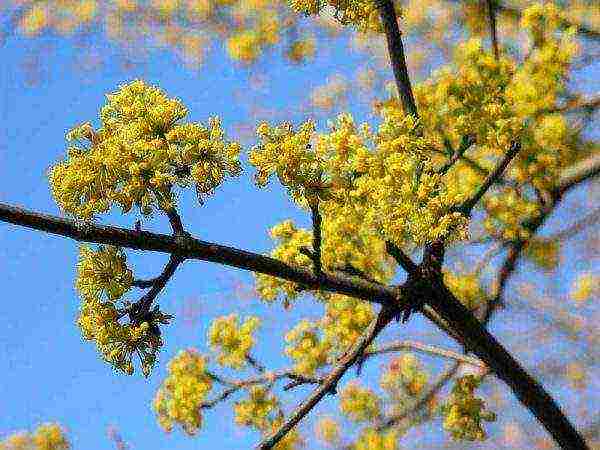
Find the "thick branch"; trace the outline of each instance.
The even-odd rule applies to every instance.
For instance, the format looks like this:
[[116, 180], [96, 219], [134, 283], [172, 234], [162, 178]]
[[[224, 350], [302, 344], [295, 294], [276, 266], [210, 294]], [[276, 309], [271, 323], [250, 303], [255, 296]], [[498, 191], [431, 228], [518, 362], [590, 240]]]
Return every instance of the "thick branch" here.
[[367, 329], [346, 354], [335, 368], [325, 377], [324, 381], [290, 416], [276, 431], [261, 442], [256, 448], [262, 450], [271, 449], [304, 417], [314, 408], [325, 395], [334, 391], [337, 384], [340, 379], [362, 356], [365, 350], [371, 343], [379, 333], [391, 320], [394, 316], [394, 312], [387, 308], [383, 307], [377, 318], [373, 320]]
[[506, 351], [465, 306], [461, 304], [441, 281], [437, 278], [430, 278], [433, 290], [429, 305], [449, 322], [450, 326], [459, 333], [467, 346], [468, 350], [472, 351], [501, 379], [510, 386], [517, 397], [538, 419], [563, 449], [583, 449], [588, 448], [581, 436], [569, 421], [554, 400], [538, 382], [527, 373], [508, 351]]
[[396, 261], [408, 274], [412, 274], [418, 271], [418, 267], [406, 253], [399, 247], [390, 241], [385, 241], [386, 249], [387, 253], [391, 255]]
[[297, 283], [308, 288], [340, 293], [372, 302], [401, 307], [398, 290], [364, 280], [333, 274], [323, 274], [318, 278], [310, 271], [295, 267], [267, 256], [196, 239], [188, 235], [172, 236], [144, 231], [139, 232], [123, 228], [92, 224], [80, 224], [72, 220], [35, 212], [0, 203], [0, 221], [71, 238], [80, 242], [106, 244], [133, 249], [174, 254], [186, 259], [193, 259], [207, 261], [273, 276]]

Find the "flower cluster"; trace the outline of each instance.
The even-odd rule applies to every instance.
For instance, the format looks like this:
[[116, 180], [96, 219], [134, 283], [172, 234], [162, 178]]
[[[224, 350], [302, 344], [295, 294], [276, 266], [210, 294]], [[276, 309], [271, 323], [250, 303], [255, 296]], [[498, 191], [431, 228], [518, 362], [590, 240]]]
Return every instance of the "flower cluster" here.
[[0, 442], [0, 450], [67, 450], [71, 447], [62, 429], [57, 423], [48, 423], [40, 425], [33, 433], [21, 432], [12, 434]]
[[234, 405], [235, 421], [238, 425], [252, 426], [260, 430], [266, 429], [273, 420], [273, 416], [277, 411], [279, 406], [278, 401], [275, 396], [271, 395], [268, 390], [260, 386], [253, 386], [248, 391], [248, 398], [238, 402]]
[[192, 435], [202, 426], [201, 405], [212, 388], [212, 380], [206, 372], [206, 359], [193, 349], [183, 351], [180, 351], [178, 355], [171, 360], [168, 365], [168, 375], [157, 392], [153, 402], [153, 408], [157, 415], [160, 426], [167, 432], [171, 432], [174, 424], [179, 424], [187, 434]]
[[473, 441], [478, 440], [484, 440], [486, 436], [485, 430], [483, 428], [482, 421], [495, 421], [495, 414], [485, 409], [485, 404], [483, 400], [475, 396], [474, 392], [482, 380], [472, 375], [468, 375], [458, 379], [453, 388], [449, 400], [442, 406], [442, 411], [444, 415], [444, 429], [448, 430], [454, 439], [461, 439]]
[[571, 298], [578, 303], [597, 296], [600, 295], [600, 276], [592, 272], [583, 272], [574, 280], [570, 294]]
[[[337, 1], [329, 0], [325, 1], [321, 0], [289, 0], [290, 6], [297, 12], [307, 15], [314, 15], [318, 14], [326, 7], [334, 8], [335, 13], [335, 17], [342, 25], [352, 25], [362, 32], [374, 31], [379, 32], [383, 31], [376, 2], [373, 0], [359, 0]], [[400, 15], [400, 8], [396, 6], [397, 15]]]
[[208, 339], [211, 348], [217, 351], [218, 355], [217, 359], [220, 364], [238, 369], [246, 363], [246, 358], [254, 343], [254, 339], [253, 334], [260, 324], [260, 320], [255, 317], [249, 317], [241, 325], [236, 314], [231, 315], [218, 318], [213, 321], [209, 330]]
[[285, 349], [285, 353], [295, 361], [294, 371], [298, 373], [309, 375], [314, 374], [317, 369], [327, 364], [331, 355], [331, 351], [330, 344], [321, 339], [320, 334], [320, 329], [317, 323], [312, 323], [304, 319], [285, 336], [285, 341], [289, 344]]
[[559, 261], [560, 243], [557, 239], [539, 238], [533, 238], [528, 241], [524, 250], [524, 256], [528, 259], [533, 262], [539, 267], [545, 270], [551, 270], [557, 267]]
[[317, 438], [327, 444], [332, 446], [336, 445], [339, 441], [341, 432], [339, 423], [334, 420], [330, 417], [323, 417], [317, 422], [315, 432]]
[[347, 416], [351, 420], [357, 422], [370, 421], [378, 417], [381, 412], [381, 399], [370, 389], [364, 388], [357, 382], [349, 382], [340, 393], [340, 408], [343, 414]]
[[207, 128], [199, 123], [177, 124], [188, 112], [180, 100], [168, 98], [160, 89], [146, 85], [143, 81], [137, 80], [121, 87], [118, 91], [107, 96], [108, 102], [101, 110], [100, 116], [102, 127], [96, 132], [89, 123], [78, 126], [66, 134], [69, 145], [67, 159], [52, 168], [49, 175], [53, 196], [63, 210], [80, 218], [89, 219], [98, 214], [107, 212], [115, 204], [119, 205], [126, 214], [135, 204], [145, 216], [151, 214], [156, 207], [165, 211], [173, 208], [175, 204], [173, 185], [187, 186], [194, 182], [199, 195], [211, 193], [228, 176], [237, 176], [241, 170], [238, 158], [240, 145], [226, 141], [218, 119], [211, 119]]
[[486, 294], [482, 288], [478, 274], [474, 273], [465, 273], [457, 274], [450, 271], [444, 271], [444, 282], [455, 296], [470, 310], [474, 310], [486, 300]]
[[427, 384], [428, 377], [426, 372], [422, 368], [417, 358], [411, 353], [406, 353], [391, 362], [388, 369], [382, 374], [380, 382], [381, 387], [393, 398], [396, 404], [401, 405], [405, 405], [408, 398], [418, 396]]
[[[130, 375], [134, 371], [132, 359], [134, 354], [139, 356], [143, 373], [148, 376], [156, 360], [157, 354], [162, 345], [158, 323], [167, 323], [170, 316], [162, 314], [156, 309], [136, 318], [129, 323], [123, 324], [119, 322], [125, 315], [116, 302], [131, 288], [133, 278], [131, 270], [127, 267], [125, 254], [114, 246], [101, 247], [96, 251], [82, 245], [79, 259], [76, 286], [81, 295], [81, 305], [77, 323], [81, 330], [84, 339], [95, 341], [97, 347], [104, 360], [120, 371]], [[122, 306], [128, 305], [124, 301]]]
[[352, 450], [397, 450], [398, 448], [399, 431], [393, 429], [386, 432], [379, 432], [372, 428], [367, 428], [361, 431], [361, 435], [355, 443]]
[[326, 312], [319, 324], [319, 328], [323, 330], [324, 341], [331, 349], [333, 353], [340, 354], [346, 351], [363, 333], [375, 316], [372, 305], [367, 302], [339, 294], [332, 294], [327, 296], [326, 305]]
[[98, 251], [94, 251], [89, 247], [84, 245], [80, 247], [80, 252], [77, 270], [76, 288], [83, 296], [95, 298], [99, 298], [104, 294], [109, 301], [113, 301], [119, 299], [132, 287], [133, 277], [132, 271], [127, 267], [125, 255], [121, 249], [113, 246], [99, 246]]

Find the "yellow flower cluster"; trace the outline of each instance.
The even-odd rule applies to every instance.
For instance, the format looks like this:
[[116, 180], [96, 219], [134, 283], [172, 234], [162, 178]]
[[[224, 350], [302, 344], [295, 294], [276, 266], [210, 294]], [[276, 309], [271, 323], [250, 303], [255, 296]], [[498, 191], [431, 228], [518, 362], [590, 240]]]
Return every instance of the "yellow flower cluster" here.
[[0, 442], [0, 450], [67, 450], [71, 447], [62, 429], [57, 423], [47, 423], [41, 425], [32, 433], [23, 432], [15, 433], [10, 435]]
[[277, 16], [268, 10], [260, 15], [253, 27], [244, 29], [232, 35], [227, 41], [227, 51], [232, 59], [245, 63], [250, 63], [255, 61], [264, 51], [267, 47], [272, 46], [278, 42], [280, 38], [280, 31], [281, 25]]
[[[115, 302], [121, 298], [132, 286], [133, 275], [126, 263], [126, 257], [122, 250], [112, 246], [99, 246], [97, 252], [86, 246], [81, 246], [76, 285], [82, 297], [79, 316], [77, 321], [84, 339], [94, 341], [103, 359], [117, 369], [129, 375], [134, 371], [132, 360], [134, 353], [140, 357], [143, 374], [148, 376], [156, 360], [156, 355], [162, 344], [157, 324], [147, 322], [120, 324], [121, 315]], [[148, 315], [148, 320], [157, 319], [163, 323], [167, 323], [161, 315]]]
[[218, 119], [210, 119], [208, 128], [196, 123], [178, 125], [175, 123], [186, 116], [187, 110], [179, 100], [168, 98], [160, 89], [146, 85], [143, 81], [137, 80], [120, 87], [117, 92], [107, 95], [108, 102], [101, 110], [100, 116], [102, 127], [95, 132], [88, 122], [67, 133], [67, 140], [70, 144], [66, 160], [54, 166], [48, 174], [54, 198], [63, 210], [80, 218], [89, 219], [96, 214], [107, 212], [113, 204], [119, 204], [125, 214], [136, 204], [144, 215], [150, 215], [155, 207], [165, 210], [173, 208], [175, 199], [172, 187], [176, 184], [184, 187], [194, 182], [199, 194], [211, 193], [227, 175], [236, 176], [240, 173], [239, 155], [240, 145], [226, 141]]
[[391, 362], [389, 368], [382, 374], [380, 382], [381, 387], [391, 396], [395, 403], [399, 406], [405, 405], [409, 399], [418, 396], [427, 384], [428, 377], [415, 355], [411, 353], [406, 353]]
[[323, 330], [324, 336], [324, 340], [334, 353], [343, 353], [359, 338], [375, 316], [373, 309], [372, 304], [361, 300], [338, 294], [332, 294], [327, 297], [326, 304], [326, 312], [318, 327]]
[[267, 389], [261, 386], [253, 386], [248, 391], [248, 398], [236, 403], [234, 407], [235, 421], [238, 425], [251, 426], [264, 431], [273, 421], [273, 414], [278, 411], [279, 404], [277, 398], [269, 393]]
[[529, 238], [530, 234], [529, 230], [522, 226], [523, 221], [538, 214], [539, 206], [536, 202], [528, 200], [519, 195], [513, 188], [503, 188], [499, 195], [489, 196], [482, 201], [488, 215], [483, 222], [485, 228], [487, 232], [494, 236], [498, 236], [504, 240], [511, 241]]
[[133, 272], [127, 267], [126, 260], [126, 256], [122, 250], [114, 246], [106, 246], [99, 245], [98, 250], [94, 251], [89, 247], [84, 245], [80, 247], [79, 260], [77, 266], [77, 271], [76, 288], [84, 297], [100, 298], [104, 293], [109, 301], [113, 301], [119, 299], [131, 288], [133, 280]]
[[575, 301], [579, 303], [587, 300], [588, 299], [600, 296], [600, 276], [591, 272], [584, 272], [577, 277], [574, 282], [569, 296]]
[[382, 108], [382, 122], [377, 133], [372, 135], [376, 150], [370, 155], [364, 155], [358, 166], [368, 167], [368, 172], [356, 180], [354, 190], [350, 192], [351, 198], [357, 198], [370, 206], [365, 212], [365, 221], [377, 229], [388, 239], [399, 245], [410, 243], [419, 245], [439, 239], [462, 239], [466, 237], [467, 227], [467, 219], [459, 213], [450, 211], [453, 206], [459, 204], [463, 199], [462, 195], [448, 188], [440, 175], [430, 171], [429, 157], [433, 143], [421, 135], [419, 123], [411, 115], [405, 115], [396, 105]]
[[398, 438], [399, 432], [393, 429], [386, 432], [379, 432], [371, 428], [367, 428], [361, 432], [361, 435], [352, 448], [354, 450], [398, 450]]
[[474, 310], [485, 301], [486, 295], [481, 286], [479, 276], [475, 273], [465, 273], [457, 274], [450, 271], [444, 271], [444, 281], [452, 293], [470, 310]]
[[[278, 243], [276, 247], [271, 253], [272, 257], [289, 264], [301, 267], [308, 269], [312, 263], [309, 257], [299, 252], [301, 247], [310, 247], [312, 240], [312, 236], [310, 232], [301, 229], [297, 229], [291, 220], [287, 220], [275, 226], [270, 231], [270, 237]], [[255, 273], [256, 285], [256, 291], [263, 300], [271, 302], [277, 298], [280, 292], [284, 295], [286, 305], [298, 296], [298, 290], [296, 284], [288, 281], [266, 275]]]
[[[334, 8], [334, 15], [337, 20], [344, 25], [351, 25], [356, 26], [359, 31], [364, 32], [372, 31], [379, 32], [383, 31], [380, 21], [379, 14], [375, 0], [348, 0], [344, 1], [334, 0], [289, 0], [290, 6], [297, 12], [307, 15], [317, 15], [327, 6]], [[400, 7], [396, 5], [397, 14], [400, 14]]]
[[160, 426], [167, 432], [171, 432], [174, 424], [179, 424], [186, 433], [190, 435], [195, 434], [202, 424], [201, 405], [212, 388], [212, 379], [206, 374], [206, 359], [193, 349], [180, 351], [178, 355], [171, 360], [168, 365], [168, 375], [159, 389], [153, 401], [153, 408], [157, 415]]
[[314, 38], [307, 36], [295, 41], [290, 44], [286, 54], [290, 61], [297, 63], [301, 63], [307, 61], [315, 55], [316, 49], [316, 43]]
[[331, 349], [330, 344], [319, 337], [320, 328], [318, 323], [312, 323], [304, 319], [290, 331], [285, 337], [285, 341], [289, 344], [285, 349], [285, 353], [295, 361], [294, 371], [301, 374], [310, 375], [314, 374], [317, 369], [327, 364], [331, 355]]
[[324, 316], [316, 322], [302, 321], [287, 334], [285, 339], [288, 344], [284, 352], [295, 361], [295, 372], [312, 375], [318, 368], [334, 362], [337, 356], [344, 353], [356, 340], [362, 334], [374, 317], [374, 313], [370, 304], [366, 302], [337, 294], [324, 294], [323, 298], [326, 303], [326, 310]]
[[217, 318], [211, 324], [208, 334], [209, 343], [212, 349], [218, 352], [217, 362], [223, 365], [238, 369], [246, 363], [246, 357], [254, 344], [254, 339], [253, 334], [260, 324], [260, 320], [255, 317], [249, 317], [241, 325], [236, 314]]
[[340, 438], [340, 425], [335, 420], [330, 417], [323, 417], [316, 423], [315, 433], [318, 439], [327, 444], [331, 446], [335, 446], [339, 442]]
[[381, 400], [374, 392], [369, 389], [360, 386], [359, 382], [349, 382], [340, 393], [340, 408], [343, 414], [351, 420], [356, 422], [371, 421], [376, 418], [381, 414]]
[[472, 375], [468, 375], [457, 379], [447, 403], [443, 405], [442, 410], [444, 417], [444, 428], [451, 433], [453, 439], [460, 439], [472, 441], [485, 439], [486, 435], [482, 425], [482, 421], [495, 421], [495, 414], [486, 410], [484, 401], [474, 395], [474, 391], [479, 385], [482, 380]]
[[60, 0], [58, 7], [51, 2], [45, 1], [37, 2], [31, 5], [25, 10], [20, 19], [18, 25], [20, 29], [25, 35], [30, 37], [38, 35], [46, 28], [52, 28], [63, 34], [70, 33], [83, 25], [92, 21], [96, 18], [98, 11], [98, 0]]

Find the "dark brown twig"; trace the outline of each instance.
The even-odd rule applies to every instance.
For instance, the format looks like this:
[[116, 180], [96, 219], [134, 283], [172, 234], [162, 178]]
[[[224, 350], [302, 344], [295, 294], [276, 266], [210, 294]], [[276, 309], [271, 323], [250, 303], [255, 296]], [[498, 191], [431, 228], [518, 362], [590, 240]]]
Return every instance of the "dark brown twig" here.
[[513, 142], [510, 148], [494, 169], [485, 179], [480, 187], [471, 198], [464, 202], [459, 209], [459, 211], [468, 216], [470, 215], [472, 210], [475, 206], [489, 189], [502, 175], [508, 165], [517, 154], [521, 147], [519, 142]]
[[386, 35], [388, 50], [396, 82], [396, 86], [405, 112], [413, 116], [418, 120], [419, 117], [413, 93], [407, 68], [403, 45], [395, 11], [393, 2], [389, 0], [376, 0]]
[[489, 23], [491, 40], [495, 59], [498, 61], [499, 59], [499, 48], [497, 36], [496, 15], [496, 9], [495, 0], [487, 0], [488, 14]]

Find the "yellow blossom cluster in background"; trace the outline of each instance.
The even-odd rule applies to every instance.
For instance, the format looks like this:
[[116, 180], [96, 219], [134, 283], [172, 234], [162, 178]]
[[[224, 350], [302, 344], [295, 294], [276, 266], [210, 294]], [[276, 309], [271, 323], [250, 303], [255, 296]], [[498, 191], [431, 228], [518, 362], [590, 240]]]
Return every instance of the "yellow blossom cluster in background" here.
[[71, 448], [66, 436], [63, 428], [59, 425], [55, 423], [47, 423], [41, 425], [34, 431], [30, 433], [26, 432], [20, 432], [11, 434], [4, 439], [0, 441], [0, 450], [67, 450]]
[[239, 318], [235, 313], [231, 315], [217, 318], [211, 324], [208, 335], [208, 341], [212, 349], [218, 352], [217, 360], [220, 364], [238, 369], [246, 363], [246, 358], [255, 342], [253, 334], [260, 324], [260, 320], [256, 317], [249, 317], [240, 325]]
[[343, 414], [351, 420], [355, 422], [371, 421], [380, 415], [381, 405], [381, 400], [372, 390], [363, 387], [357, 382], [350, 382], [340, 391], [340, 409]]
[[468, 309], [473, 310], [477, 309], [486, 299], [486, 295], [481, 286], [478, 274], [474, 273], [465, 273], [457, 274], [450, 271], [444, 271], [444, 282], [452, 292]]
[[102, 127], [95, 132], [89, 122], [77, 127], [66, 134], [69, 146], [66, 160], [55, 165], [50, 171], [49, 178], [54, 198], [63, 210], [80, 218], [89, 219], [98, 214], [108, 212], [114, 203], [119, 205], [124, 213], [129, 212], [135, 204], [145, 216], [151, 214], [155, 208], [166, 211], [175, 207], [176, 199], [173, 188], [176, 184], [184, 188], [194, 183], [199, 194], [209, 194], [222, 183], [226, 176], [238, 176], [241, 169], [238, 157], [240, 149], [239, 144], [226, 141], [218, 118], [210, 119], [208, 128], [198, 123], [176, 124], [187, 115], [187, 110], [179, 100], [169, 98], [159, 89], [137, 80], [122, 86], [117, 92], [107, 95], [108, 102], [101, 110], [100, 116]]
[[294, 370], [299, 373], [310, 375], [314, 374], [317, 369], [327, 364], [331, 355], [329, 343], [323, 341], [320, 336], [318, 324], [303, 320], [290, 331], [286, 334], [285, 341], [289, 344], [285, 349], [285, 353], [295, 361]]
[[482, 425], [482, 421], [495, 421], [495, 414], [485, 409], [485, 404], [483, 400], [475, 396], [474, 391], [480, 385], [481, 380], [471, 374], [460, 378], [456, 381], [451, 394], [447, 402], [443, 405], [442, 409], [444, 416], [444, 429], [450, 432], [453, 438], [474, 441], [478, 440], [481, 441], [485, 439], [486, 435]]
[[360, 436], [352, 448], [355, 450], [398, 450], [398, 442], [399, 432], [393, 429], [388, 431], [380, 432], [371, 428], [362, 429]]
[[170, 361], [167, 367], [168, 375], [157, 392], [152, 405], [158, 417], [158, 421], [162, 428], [168, 432], [172, 431], [174, 423], [180, 426], [189, 435], [195, 434], [202, 424], [201, 404], [212, 389], [212, 379], [206, 374], [206, 358], [194, 350], [190, 350], [180, 351], [178, 355]]
[[572, 285], [570, 296], [576, 302], [580, 303], [592, 298], [596, 298], [600, 297], [600, 276], [592, 272], [583, 272], [577, 276]]

